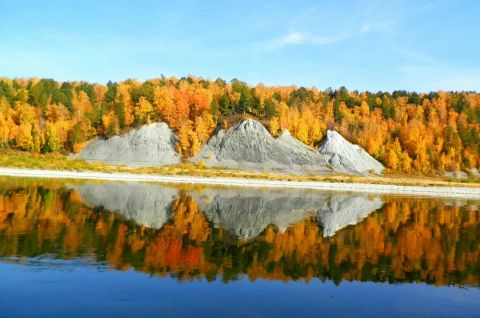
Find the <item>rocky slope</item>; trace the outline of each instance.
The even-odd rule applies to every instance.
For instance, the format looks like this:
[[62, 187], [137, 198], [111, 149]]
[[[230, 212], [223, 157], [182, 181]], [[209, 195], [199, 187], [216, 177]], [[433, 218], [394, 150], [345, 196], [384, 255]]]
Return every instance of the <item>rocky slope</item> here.
[[288, 132], [275, 140], [263, 125], [253, 119], [248, 119], [239, 123], [227, 131], [223, 130], [218, 131], [202, 148], [198, 155], [193, 158], [193, 162], [204, 161], [207, 166], [259, 171], [279, 171], [293, 173], [326, 173], [330, 171], [324, 159], [313, 149], [303, 144], [299, 141], [293, 138]]
[[319, 144], [319, 152], [324, 159], [328, 162], [335, 172], [351, 174], [368, 174], [371, 170], [376, 173], [380, 173], [384, 170], [384, 166], [379, 162], [367, 153], [364, 149], [357, 145], [352, 144], [337, 132], [328, 129], [325, 139]]
[[90, 161], [97, 161], [112, 164], [119, 164], [133, 166], [159, 166], [180, 163], [180, 158], [175, 149], [175, 145], [177, 141], [177, 137], [167, 125], [166, 123], [154, 123], [131, 131], [123, 136], [115, 136], [109, 139], [102, 139], [98, 138], [91, 140], [76, 157]]

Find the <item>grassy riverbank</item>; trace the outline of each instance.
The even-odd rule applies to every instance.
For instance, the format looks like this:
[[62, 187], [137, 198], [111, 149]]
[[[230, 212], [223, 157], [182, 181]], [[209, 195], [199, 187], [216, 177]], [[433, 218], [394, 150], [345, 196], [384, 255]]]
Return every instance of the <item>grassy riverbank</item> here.
[[480, 179], [465, 179], [459, 180], [446, 178], [427, 176], [401, 175], [385, 174], [385, 176], [371, 176], [367, 177], [361, 176], [335, 175], [294, 175], [277, 173], [253, 172], [202, 167], [202, 165], [195, 165], [187, 163], [173, 166], [157, 167], [133, 167], [110, 165], [99, 163], [87, 162], [83, 160], [71, 158], [61, 154], [38, 154], [22, 152], [6, 149], [0, 150], [0, 167], [9, 167], [29, 169], [43, 169], [77, 171], [94, 171], [110, 173], [126, 173], [177, 176], [218, 177], [289, 181], [310, 182], [308, 181], [327, 182], [354, 183], [421, 186], [475, 187], [480, 187]]

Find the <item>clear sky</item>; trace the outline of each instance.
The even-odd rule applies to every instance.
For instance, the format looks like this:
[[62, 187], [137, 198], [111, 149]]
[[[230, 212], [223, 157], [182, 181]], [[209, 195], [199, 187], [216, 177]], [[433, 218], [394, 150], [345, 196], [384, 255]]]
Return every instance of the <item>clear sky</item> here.
[[480, 90], [480, 0], [402, 1], [262, 1], [207, 1], [139, 1], [42, 1], [0, 0], [0, 76], [15, 77], [46, 77], [61, 80], [85, 80], [102, 83], [133, 78], [143, 80], [163, 75], [181, 77], [189, 74], [213, 79], [220, 77], [229, 80], [237, 78], [252, 84], [315, 86], [321, 89], [345, 86], [350, 89], [378, 91], [401, 89], [421, 91], [442, 90]]

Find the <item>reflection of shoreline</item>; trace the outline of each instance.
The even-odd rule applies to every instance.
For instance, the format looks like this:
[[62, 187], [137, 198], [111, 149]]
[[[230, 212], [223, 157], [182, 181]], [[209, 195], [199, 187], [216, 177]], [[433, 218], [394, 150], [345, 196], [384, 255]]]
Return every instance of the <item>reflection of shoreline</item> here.
[[0, 168], [0, 175], [5, 176], [40, 178], [81, 179], [100, 180], [123, 181], [150, 182], [186, 184], [196, 184], [247, 187], [293, 188], [332, 191], [344, 191], [360, 193], [391, 194], [400, 194], [420, 196], [461, 198], [472, 199], [480, 199], [480, 188], [466, 187], [414, 186], [391, 185], [358, 183], [313, 182], [293, 181], [281, 181], [254, 179], [215, 177], [176, 176], [140, 174], [91, 172], [28, 169], [8, 168]]
[[100, 207], [111, 212], [118, 212], [128, 219], [134, 220], [137, 224], [156, 229], [159, 229], [166, 223], [173, 213], [171, 209], [172, 202], [178, 197], [178, 190], [174, 188], [158, 185], [153, 185], [137, 183], [111, 183], [95, 184], [90, 184], [86, 183], [72, 186], [73, 189], [78, 192], [86, 205], [92, 208]]
[[[309, 217], [316, 217], [317, 222], [323, 227], [323, 236], [332, 236], [339, 230], [349, 225], [353, 225], [361, 221], [372, 212], [382, 207], [383, 201], [377, 196], [372, 197], [360, 194], [341, 194], [329, 192], [307, 191], [299, 189], [292, 189], [212, 188], [206, 188], [199, 192], [193, 189], [188, 192], [198, 205], [200, 211], [205, 214], [205, 217], [217, 227], [222, 228], [242, 239], [252, 239], [258, 236], [270, 225], [275, 225], [282, 233], [291, 226]], [[179, 192], [176, 188], [155, 184], [105, 182], [98, 184], [94, 183], [74, 184], [70, 186], [79, 194], [84, 203], [92, 209], [99, 208], [118, 213], [140, 225], [156, 229], [160, 229], [172, 216], [172, 203], [178, 198]]]
[[383, 207], [383, 202], [379, 197], [369, 198], [362, 196], [340, 195], [335, 195], [328, 200], [317, 214], [317, 221], [323, 226], [323, 237], [329, 237], [335, 235], [336, 232], [350, 225], [355, 225], [359, 223], [371, 213]]
[[[7, 183], [0, 191], [0, 257], [17, 257], [38, 260], [43, 258], [73, 260], [86, 255], [103, 266], [123, 270], [131, 268], [156, 275], [168, 275], [181, 280], [201, 279], [231, 281], [247, 275], [250, 280], [264, 279], [284, 281], [296, 280], [327, 279], [339, 283], [343, 281], [364, 281], [398, 283], [421, 282], [438, 285], [478, 286], [480, 265], [478, 233], [480, 224], [478, 211], [460, 203], [440, 199], [394, 198], [387, 199], [382, 209], [370, 214], [354, 226], [347, 226], [328, 237], [322, 236], [322, 228], [314, 215], [308, 215], [304, 220], [286, 219], [287, 223], [294, 222], [285, 229], [274, 225], [269, 226], [254, 238], [244, 242], [223, 226], [215, 227], [193, 195], [210, 197], [206, 189], [193, 194], [194, 190], [180, 191], [170, 208], [172, 213], [167, 222], [159, 229], [148, 228], [124, 217], [123, 214], [86, 206], [78, 191], [38, 185], [25, 187]], [[277, 200], [282, 209], [282, 197], [288, 192], [295, 200], [302, 191], [281, 189], [267, 190], [243, 189], [246, 197], [259, 195], [255, 192], [265, 191], [267, 200]], [[325, 193], [324, 197], [331, 206], [350, 207], [349, 201], [335, 194]], [[306, 190], [308, 198], [313, 199], [318, 192]], [[162, 186], [152, 185], [152, 193], [162, 190]], [[267, 203], [266, 220], [272, 217]], [[115, 198], [122, 193], [113, 189]], [[135, 189], [136, 197], [141, 203], [142, 199]], [[372, 202], [377, 200], [369, 196], [363, 196]], [[132, 184], [124, 183], [127, 188]], [[233, 198], [238, 194], [230, 193]], [[308, 208], [308, 203], [301, 208]]]
[[316, 216], [317, 221], [323, 226], [323, 236], [331, 236], [344, 227], [358, 223], [372, 212], [382, 207], [383, 203], [379, 196], [370, 198], [361, 194], [341, 194], [329, 192], [305, 191], [294, 189], [212, 189], [208, 188], [199, 193], [192, 191], [191, 196], [198, 202], [200, 209], [215, 226], [223, 228], [242, 238], [255, 238], [270, 225], [275, 225], [282, 233], [290, 226], [312, 216]]

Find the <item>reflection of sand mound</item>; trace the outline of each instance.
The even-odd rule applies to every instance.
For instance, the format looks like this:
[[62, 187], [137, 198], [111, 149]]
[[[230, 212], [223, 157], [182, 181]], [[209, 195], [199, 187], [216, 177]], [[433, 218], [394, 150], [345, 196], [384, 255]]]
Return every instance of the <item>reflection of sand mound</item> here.
[[285, 133], [278, 139], [273, 138], [264, 126], [257, 121], [249, 119], [239, 123], [227, 131], [221, 130], [215, 134], [201, 150], [199, 154], [193, 160], [194, 162], [203, 161], [209, 166], [215, 167], [232, 168], [245, 170], [268, 171], [282, 171], [294, 173], [303, 172], [320, 172], [325, 173], [331, 171], [326, 168], [326, 163], [320, 155], [313, 149], [308, 147], [292, 137], [289, 133]]
[[381, 208], [383, 204], [381, 199], [377, 197], [370, 199], [362, 196], [344, 195], [334, 195], [324, 204], [318, 212], [317, 217], [318, 222], [323, 226], [323, 234], [325, 237], [334, 235], [338, 231], [347, 226], [356, 224], [360, 222], [372, 212]]
[[383, 165], [371, 156], [361, 147], [350, 143], [337, 132], [329, 130], [325, 138], [320, 145], [319, 152], [332, 167], [337, 172], [346, 173], [365, 174], [370, 171], [374, 171], [377, 173], [381, 173], [385, 169]]
[[[223, 228], [242, 238], [254, 238], [261, 234], [269, 225], [275, 225], [282, 231], [306, 218], [316, 216], [318, 222], [322, 225], [324, 236], [331, 236], [344, 227], [358, 223], [370, 213], [382, 207], [382, 201], [378, 196], [371, 199], [364, 195], [334, 194], [330, 192], [307, 191], [295, 189], [219, 188], [208, 188], [200, 192], [192, 190], [190, 194], [206, 217], [214, 226]], [[92, 208], [101, 207], [112, 212], [117, 212], [126, 218], [133, 220], [140, 225], [158, 229], [168, 221], [172, 214], [171, 205], [179, 194], [177, 189], [165, 186], [135, 183], [114, 183], [88, 184], [72, 185], [80, 195], [86, 204]]]
[[191, 194], [196, 200], [208, 219], [217, 226], [228, 230], [241, 238], [253, 238], [259, 235], [271, 224], [276, 225], [282, 231], [307, 217], [316, 215], [319, 222], [324, 228], [324, 235], [329, 236], [345, 226], [356, 223], [373, 211], [381, 207], [383, 203], [379, 197], [371, 200], [363, 196], [304, 191], [300, 190], [231, 189], [209, 189], [199, 193]]
[[157, 185], [151, 185], [136, 183], [105, 183], [103, 184], [86, 184], [74, 185], [73, 187], [80, 195], [86, 204], [92, 208], [97, 207], [101, 207], [112, 212], [117, 212], [126, 218], [134, 220], [137, 224], [158, 229], [162, 227], [168, 220], [172, 214], [171, 205], [178, 195], [178, 191], [174, 188]]
[[89, 142], [85, 147], [78, 155], [78, 157], [87, 160], [104, 162], [114, 164], [119, 164], [137, 166], [157, 166], [162, 165], [175, 164], [180, 162], [179, 156], [175, 150], [176, 136], [165, 123], [155, 123], [150, 125], [146, 125], [138, 129], [132, 131], [122, 136], [115, 136], [109, 139], [95, 139]]

